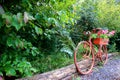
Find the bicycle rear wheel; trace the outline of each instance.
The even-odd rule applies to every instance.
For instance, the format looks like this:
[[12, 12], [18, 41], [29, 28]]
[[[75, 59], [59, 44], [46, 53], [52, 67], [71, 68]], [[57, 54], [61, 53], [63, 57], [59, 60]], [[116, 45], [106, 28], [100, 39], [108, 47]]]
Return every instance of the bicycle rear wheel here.
[[104, 45], [102, 47], [102, 54], [101, 61], [104, 63], [102, 64], [106, 64], [108, 59], [108, 56], [107, 47], [108, 46]]
[[74, 52], [74, 63], [78, 72], [81, 74], [87, 74], [91, 72], [94, 65], [94, 54], [93, 54], [89, 43], [85, 41], [81, 41], [80, 44], [79, 42]]

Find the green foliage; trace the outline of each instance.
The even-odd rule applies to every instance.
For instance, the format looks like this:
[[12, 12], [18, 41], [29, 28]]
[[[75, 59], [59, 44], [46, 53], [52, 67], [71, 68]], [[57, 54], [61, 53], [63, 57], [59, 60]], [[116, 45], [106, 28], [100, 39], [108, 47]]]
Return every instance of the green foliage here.
[[21, 13], [17, 13], [17, 15], [13, 15], [8, 13], [9, 14], [3, 14], [2, 17], [4, 20], [4, 24], [6, 24], [6, 27], [13, 27], [11, 26], [16, 27], [14, 28], [18, 31], [23, 25], [24, 27], [23, 18], [23, 17]]
[[92, 34], [91, 37], [93, 38], [97, 38], [99, 36], [96, 34]]
[[120, 50], [120, 46], [119, 48], [120, 43], [119, 39], [120, 39], [119, 35], [120, 35], [118, 31], [116, 34], [115, 32], [115, 35], [111, 38], [110, 39], [109, 45], [110, 44], [108, 47], [109, 48], [109, 52], [116, 52]]
[[[75, 46], [70, 36], [71, 29], [72, 27], [75, 23], [78, 16], [76, 14], [75, 9], [79, 6], [76, 6], [76, 0], [69, 1], [69, 0], [42, 0], [35, 1], [29, 0], [14, 1], [9, 4], [7, 4], [11, 1], [2, 1], [2, 5], [0, 5], [0, 10], [2, 13], [0, 12], [0, 54], [0, 75], [7, 76], [13, 76], [20, 77], [29, 76], [36, 72], [42, 72], [53, 69], [54, 68], [60, 67], [67, 64], [67, 62], [64, 64], [61, 63], [70, 59], [65, 59], [64, 54], [61, 53], [61, 55], [57, 57], [57, 53], [62, 52], [66, 53], [72, 56], [73, 54], [73, 50]], [[47, 68], [48, 63], [43, 63], [48, 55], [53, 54], [51, 53], [54, 53], [54, 57], [50, 56], [54, 59], [47, 57], [49, 62], [53, 64]], [[44, 66], [39, 69], [38, 66], [40, 67], [40, 65]], [[38, 63], [37, 67], [33, 65], [37, 65], [35, 63]], [[58, 61], [54, 60], [58, 59]], [[59, 66], [60, 63], [61, 65]]]
[[69, 64], [72, 64], [73, 62], [73, 58], [70, 58], [69, 55], [62, 53], [58, 53], [56, 54], [52, 53], [54, 54], [42, 56], [40, 60], [39, 57], [35, 57], [37, 58], [33, 60], [35, 61], [32, 61], [32, 63], [33, 67], [34, 67], [38, 70], [40, 71], [37, 71], [37, 73], [41, 73], [49, 71], [60, 68]]
[[106, 0], [98, 0], [96, 7], [96, 14], [98, 15], [97, 18], [99, 22], [99, 26], [102, 27], [108, 27], [110, 29], [114, 29], [118, 31], [120, 30], [119, 28], [120, 20], [120, 15], [119, 17], [120, 10], [120, 6], [118, 2], [115, 1], [117, 0], [108, 0], [110, 1]]
[[108, 35], [101, 34], [100, 37], [103, 38], [108, 38]]
[[[0, 69], [2, 75], [11, 76], [31, 76], [32, 74], [32, 72], [36, 72], [36, 70], [31, 66], [30, 61], [29, 63], [26, 59], [19, 55], [14, 52], [12, 53], [6, 53], [2, 54], [0, 58], [1, 58], [0, 65], [1, 66]], [[6, 72], [5, 73], [5, 74], [2, 73]]]
[[108, 52], [111, 52], [109, 53], [113, 52], [117, 52], [118, 50], [116, 48], [116, 43], [113, 44], [108, 46], [109, 50]]
[[19, 31], [25, 30], [25, 28], [23, 28], [26, 24], [24, 23], [22, 13], [18, 13], [17, 15], [13, 15], [9, 13], [4, 14], [0, 15], [2, 17], [0, 17], [2, 21], [2, 25], [0, 31], [2, 33], [0, 37], [0, 48], [1, 48], [0, 50], [2, 55], [0, 55], [0, 60], [1, 58], [0, 64], [1, 68], [0, 66], [0, 75], [7, 76], [18, 76], [16, 77], [25, 76], [29, 76], [33, 74], [36, 70], [32, 67], [31, 63], [28, 61], [27, 57], [30, 56], [35, 56], [40, 53], [39, 49], [37, 47], [33, 46], [31, 42], [27, 41]]
[[82, 2], [81, 0], [81, 6], [78, 10], [77, 15], [81, 16], [80, 17], [79, 20], [78, 20], [76, 25], [74, 26], [72, 30], [71, 35], [72, 38], [76, 45], [79, 41], [86, 40], [88, 39], [88, 36], [84, 35], [83, 34], [84, 31], [90, 31], [94, 28], [98, 27], [98, 25], [96, 25], [98, 21], [96, 17], [97, 16], [95, 12], [95, 6], [93, 5], [95, 5], [92, 0], [85, 0]]

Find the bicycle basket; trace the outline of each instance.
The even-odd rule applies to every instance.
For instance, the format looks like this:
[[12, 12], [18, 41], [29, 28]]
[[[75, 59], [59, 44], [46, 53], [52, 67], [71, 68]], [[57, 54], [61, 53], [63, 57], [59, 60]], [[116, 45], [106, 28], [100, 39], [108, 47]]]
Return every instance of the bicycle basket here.
[[108, 45], [109, 39], [97, 38], [93, 40], [93, 43], [97, 45]]

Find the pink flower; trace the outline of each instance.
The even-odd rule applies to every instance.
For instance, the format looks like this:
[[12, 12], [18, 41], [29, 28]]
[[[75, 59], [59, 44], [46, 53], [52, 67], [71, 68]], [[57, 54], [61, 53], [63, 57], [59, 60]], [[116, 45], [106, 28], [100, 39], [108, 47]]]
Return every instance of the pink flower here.
[[115, 31], [111, 31], [110, 33], [109, 31], [109, 34], [114, 35]]
[[115, 33], [115, 31], [110, 31], [112, 32], [109, 32], [108, 36], [113, 36]]
[[103, 35], [104, 34], [107, 34], [108, 32], [108, 30], [102, 30]]
[[0, 80], [3, 80], [1, 76], [0, 75]]

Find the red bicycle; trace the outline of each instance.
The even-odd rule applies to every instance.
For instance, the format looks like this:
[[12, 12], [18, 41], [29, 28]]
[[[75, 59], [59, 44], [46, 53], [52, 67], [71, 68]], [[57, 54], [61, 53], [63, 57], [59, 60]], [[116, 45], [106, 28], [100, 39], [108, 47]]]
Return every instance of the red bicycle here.
[[[78, 72], [81, 74], [89, 74], [92, 70], [94, 66], [96, 60], [97, 62], [98, 60], [102, 62], [104, 65], [107, 61], [108, 57], [107, 47], [109, 40], [110, 39], [105, 39], [101, 38], [98, 36], [99, 37], [94, 39], [90, 37], [89, 38], [89, 40], [87, 41], [83, 41], [79, 42], [74, 52], [74, 63]], [[89, 36], [91, 35], [91, 33], [98, 33], [99, 31], [99, 33], [103, 30], [99, 28], [95, 29], [94, 28], [92, 32], [87, 32]], [[80, 61], [81, 60], [83, 61]]]

